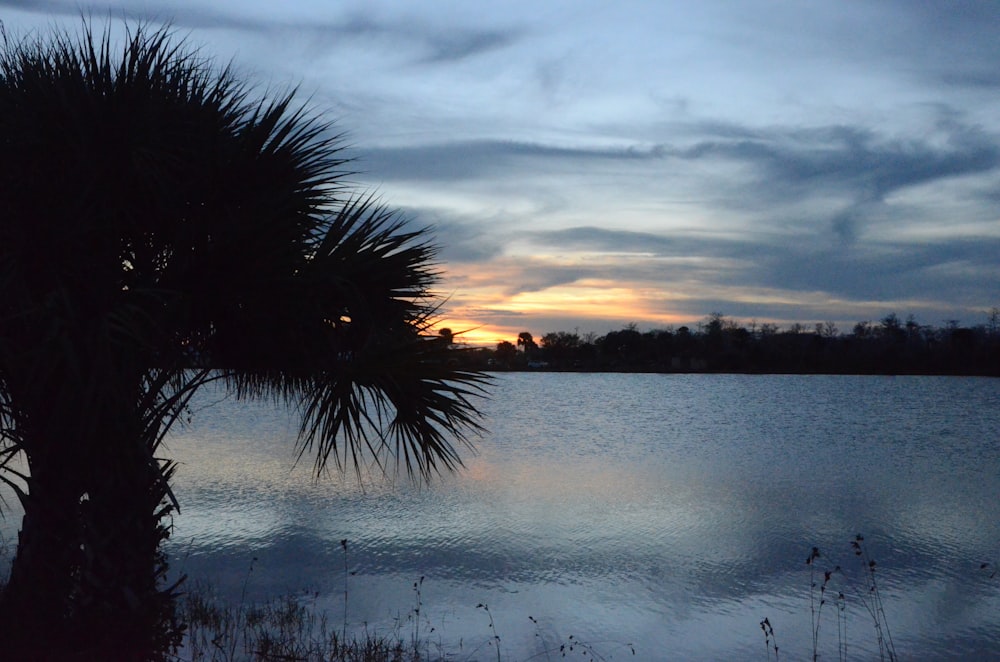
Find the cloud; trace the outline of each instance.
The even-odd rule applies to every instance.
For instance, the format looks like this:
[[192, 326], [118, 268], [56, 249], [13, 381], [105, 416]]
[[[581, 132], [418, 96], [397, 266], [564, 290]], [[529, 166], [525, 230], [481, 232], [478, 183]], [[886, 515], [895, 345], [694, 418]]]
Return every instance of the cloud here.
[[[994, 257], [1000, 252], [1000, 238], [949, 239], [931, 243], [884, 242], [847, 248], [798, 242], [794, 239], [751, 242], [706, 236], [674, 236], [588, 227], [531, 233], [530, 240], [538, 243], [538, 254], [557, 249], [560, 258], [508, 257], [480, 267], [484, 271], [502, 274], [504, 296], [512, 297], [559, 287], [582, 288], [611, 284], [662, 299], [662, 312], [687, 312], [697, 319], [711, 309], [743, 317], [788, 319], [805, 318], [841, 320], [866, 313], [911, 312], [934, 308], [942, 310], [986, 305], [982, 302], [1000, 301], [1000, 270]], [[585, 259], [572, 259], [575, 253], [590, 255]]]
[[[906, 189], [935, 187], [958, 177], [996, 174], [997, 158], [992, 138], [974, 127], [942, 122], [939, 133], [920, 140], [893, 140], [874, 130], [838, 126], [807, 130], [720, 127], [738, 142], [752, 135], [754, 148], [692, 154], [689, 148], [658, 149], [566, 148], [535, 144], [481, 142], [458, 145], [468, 155], [462, 175], [495, 186], [497, 181], [532, 177], [541, 171], [554, 178], [563, 166], [569, 173], [593, 163], [630, 163], [641, 169], [645, 163], [723, 162], [745, 165], [741, 178], [719, 179], [719, 198], [701, 202], [701, 208], [717, 214], [729, 204], [739, 215], [755, 209], [763, 220], [758, 231], [719, 232], [711, 226], [657, 231], [581, 225], [535, 230], [523, 218], [516, 239], [529, 247], [531, 256], [507, 256], [508, 239], [493, 243], [480, 266], [483, 272], [494, 273], [506, 298], [552, 290], [567, 293], [605, 283], [662, 293], [661, 313], [686, 313], [696, 320], [712, 309], [746, 318], [835, 320], [839, 323], [893, 312], [930, 315], [930, 324], [948, 317], [969, 318], [968, 310], [1000, 300], [1000, 273], [994, 257], [1000, 253], [1000, 239], [967, 234], [949, 237], [946, 230], [924, 239], [890, 239], [891, 233], [866, 234], [870, 225], [906, 228], [907, 214], [916, 213], [929, 220], [935, 216], [920, 204], [894, 201], [892, 195]], [[459, 244], [468, 246], [469, 263], [476, 262], [476, 245], [497, 225], [465, 215], [476, 232], [468, 243], [459, 232]], [[967, 202], [998, 210], [989, 190], [973, 187], [980, 192]], [[559, 328], [574, 328], [594, 316], [582, 311], [577, 323]], [[530, 320], [557, 319], [540, 311], [532, 311]], [[771, 183], [780, 173], [788, 177], [784, 185]], [[443, 159], [455, 145], [446, 145], [439, 153]], [[955, 190], [938, 191], [947, 201]], [[829, 227], [829, 236], [814, 230]]]
[[424, 62], [433, 63], [452, 62], [462, 60], [495, 50], [501, 49], [509, 46], [516, 41], [519, 31], [509, 30], [505, 31], [497, 30], [456, 30], [450, 29], [446, 31], [434, 31], [426, 34], [425, 41], [429, 54], [424, 58]]
[[519, 28], [492, 28], [486, 29], [431, 21], [421, 16], [385, 20], [368, 13], [357, 13], [344, 19], [320, 21], [308, 23], [277, 24], [284, 29], [293, 29], [297, 32], [328, 38], [330, 43], [335, 45], [347, 40], [363, 40], [376, 47], [395, 53], [414, 53], [412, 62], [416, 64], [431, 65], [455, 63], [509, 47], [517, 42], [523, 31]]
[[845, 126], [832, 126], [807, 129], [775, 129], [759, 132], [757, 137], [725, 141], [703, 141], [672, 154], [689, 160], [720, 159], [746, 163], [762, 173], [756, 181], [768, 184], [768, 190], [780, 195], [804, 194], [825, 189], [843, 190], [852, 193], [855, 200], [880, 199], [902, 188], [949, 177], [993, 171], [1000, 162], [1000, 149], [995, 138], [974, 127], [964, 126], [956, 122], [942, 122], [938, 127], [943, 136], [943, 145], [937, 145], [926, 139], [913, 138], [906, 140], [881, 137], [873, 129]]
[[518, 273], [510, 275], [510, 280], [503, 289], [507, 296], [543, 291], [557, 286], [572, 284], [584, 278], [594, 276], [595, 269], [593, 266], [548, 264], [540, 260], [532, 260], [528, 263], [522, 262], [523, 269]]
[[662, 158], [664, 154], [660, 146], [582, 147], [570, 147], [533, 142], [498, 140], [468, 140], [410, 146], [367, 147], [359, 163], [366, 173], [379, 178], [424, 181], [451, 181], [489, 177], [499, 173], [515, 174], [519, 172], [530, 178], [534, 171], [524, 168], [534, 162], [540, 169], [542, 162], [558, 160], [568, 163], [617, 160], [636, 161]]
[[[589, 226], [581, 226], [552, 231], [531, 232], [528, 237], [539, 245], [542, 251], [555, 250], [609, 255], [618, 264], [633, 269], [638, 265], [646, 265], [654, 274], [663, 273], [666, 265], [684, 265], [677, 270], [721, 269], [723, 265], [749, 264], [786, 250], [783, 243], [713, 236], [709, 234], [680, 234], [641, 232], [625, 230], [612, 230]], [[600, 264], [599, 260], [595, 257], [591, 264]], [[606, 272], [608, 267], [602, 265], [601, 270]], [[630, 259], [625, 259], [630, 253], [635, 255]]]
[[433, 23], [421, 17], [380, 19], [372, 13], [354, 13], [341, 18], [320, 18], [308, 20], [210, 8], [206, 5], [174, 3], [152, 10], [143, 3], [136, 7], [125, 1], [115, 6], [66, 2], [59, 0], [36, 0], [25, 2], [14, 0], [0, 0], [0, 5], [31, 13], [43, 13], [49, 15], [107, 17], [136, 21], [148, 20], [169, 22], [173, 26], [200, 29], [225, 29], [267, 34], [293, 31], [297, 40], [323, 39], [334, 47], [348, 40], [367, 40], [380, 48], [392, 43], [394, 52], [416, 51], [415, 63], [436, 64], [457, 62], [512, 45], [524, 32], [518, 28], [479, 28], [441, 22]]
[[546, 245], [565, 249], [588, 250], [605, 253], [617, 253], [626, 252], [663, 254], [677, 254], [677, 240], [662, 235], [645, 232], [606, 229], [592, 226], [583, 226], [551, 231], [537, 231], [530, 234], [532, 239]]
[[422, 208], [402, 207], [399, 212], [417, 226], [429, 226], [440, 248], [439, 258], [446, 263], [455, 264], [474, 262], [483, 262], [502, 256], [507, 240], [503, 234], [496, 231], [496, 224], [471, 223], [458, 219], [453, 213], [446, 210]]
[[[443, 182], [500, 178], [529, 181], [538, 176], [606, 177], [606, 170], [593, 170], [595, 163], [620, 164], [619, 174], [637, 173], [653, 162], [657, 172], [684, 174], [684, 163], [699, 162], [720, 167], [717, 177], [708, 169], [701, 184], [724, 208], [769, 208], [816, 199], [841, 199], [829, 222], [834, 232], [844, 240], [854, 240], [870, 206], [903, 189], [957, 177], [995, 172], [1000, 164], [1000, 147], [997, 137], [954, 119], [940, 120], [929, 137], [893, 138], [864, 127], [828, 126], [811, 128], [781, 127], [758, 129], [713, 123], [692, 127], [696, 131], [714, 131], [716, 135], [682, 146], [684, 135], [675, 135], [676, 144], [666, 142], [612, 146], [568, 146], [529, 142], [485, 140], [448, 142], [411, 146], [385, 146], [366, 149], [360, 165], [369, 175], [387, 180]], [[816, 216], [831, 216], [829, 206], [816, 209]], [[732, 166], [737, 165], [743, 169], [733, 173]]]
[[75, 20], [81, 16], [87, 17], [99, 22], [107, 18], [117, 20], [166, 22], [178, 27], [216, 29], [220, 28], [253, 31], [262, 31], [267, 29], [268, 22], [264, 20], [210, 9], [205, 6], [181, 5], [166, 6], [152, 10], [144, 6], [137, 8], [124, 1], [116, 5], [104, 4], [83, 4], [59, 0], [0, 0], [0, 7], [7, 7], [29, 13], [68, 17]]
[[894, 0], [893, 14], [907, 24], [907, 34], [921, 34], [919, 41], [903, 35], [891, 45], [922, 65], [913, 69], [925, 72], [931, 81], [940, 81], [949, 86], [996, 89], [1000, 80], [996, 75], [996, 63], [1000, 55], [1000, 45], [996, 37], [996, 26], [1000, 24], [1000, 5], [994, 2], [983, 2], [979, 0], [958, 0], [947, 3], [913, 3], [906, 0]]
[[844, 298], [858, 300], [894, 300], [920, 297], [931, 300], [970, 303], [1000, 300], [1000, 284], [996, 256], [1000, 250], [1000, 237], [946, 240], [928, 244], [886, 244], [849, 252], [833, 250], [785, 250], [766, 256], [759, 264], [759, 282], [764, 285], [799, 291], [821, 290]]
[[[820, 311], [853, 311], [888, 305], [987, 307], [1000, 301], [996, 230], [1000, 207], [1000, 129], [990, 103], [1000, 86], [996, 63], [1000, 58], [1000, 4], [961, 0], [945, 5], [894, 0], [833, 9], [779, 5], [708, 3], [682, 10], [654, 4], [586, 13], [560, 6], [542, 15], [527, 5], [498, 9], [431, 3], [417, 10], [395, 2], [281, 5], [117, 0], [112, 8], [90, 1], [81, 11], [95, 19], [166, 20], [245, 66], [258, 68], [275, 80], [298, 80], [312, 102], [334, 107], [350, 132], [361, 184], [374, 184], [415, 223], [434, 226], [449, 285], [487, 293], [491, 311], [507, 298], [620, 285], [661, 297], [662, 310], [685, 310], [696, 320], [712, 309], [745, 316], [794, 318], [796, 308], [818, 319], [841, 318]], [[11, 31], [61, 15], [72, 31], [82, 8], [70, 0], [2, 1]], [[655, 30], [656, 25], [672, 25], [669, 40]]]
[[867, 217], [867, 213], [872, 206], [871, 202], [867, 201], [853, 204], [833, 214], [830, 223], [831, 229], [843, 244], [853, 244], [858, 237], [859, 227]]

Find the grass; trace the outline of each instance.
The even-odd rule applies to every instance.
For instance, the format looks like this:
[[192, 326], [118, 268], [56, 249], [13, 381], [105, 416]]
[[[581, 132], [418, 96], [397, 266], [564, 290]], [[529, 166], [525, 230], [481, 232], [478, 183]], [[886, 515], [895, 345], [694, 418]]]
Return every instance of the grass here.
[[[367, 624], [360, 633], [348, 631], [349, 584], [348, 543], [343, 539], [344, 565], [344, 617], [335, 627], [315, 608], [316, 592], [291, 595], [261, 603], [247, 603], [246, 596], [256, 559], [251, 562], [242, 586], [240, 601], [236, 606], [221, 599], [208, 584], [193, 584], [179, 601], [180, 618], [187, 628], [181, 650], [166, 657], [173, 662], [482, 662], [511, 660], [503, 651], [501, 637], [488, 604], [482, 603], [475, 607], [486, 615], [483, 639], [474, 647], [458, 646], [458, 650], [446, 650], [440, 640], [433, 642], [427, 637], [436, 631], [422, 615], [423, 576], [413, 583], [414, 603], [406, 619], [397, 619], [395, 627], [386, 634], [368, 630]], [[860, 579], [851, 582], [838, 564], [825, 570], [819, 566], [826, 558], [813, 546], [805, 561], [809, 569], [809, 602], [812, 661], [819, 661], [832, 610], [836, 624], [837, 660], [844, 662], [849, 659], [847, 620], [848, 595], [869, 615], [880, 661], [894, 662], [898, 660], [877, 576], [878, 566], [865, 545], [865, 538], [859, 534], [850, 543], [850, 548], [861, 569]], [[637, 655], [633, 644], [609, 643], [615, 653], [609, 653], [571, 635], [555, 644], [543, 644], [522, 662], [546, 662], [569, 657], [586, 662], [603, 662]], [[770, 617], [758, 622], [765, 640], [766, 660], [780, 661], [782, 652]], [[991, 578], [1000, 574], [996, 563], [983, 563], [979, 568]], [[528, 615], [540, 642], [543, 638], [539, 620]], [[409, 624], [410, 632], [404, 632], [404, 622]], [[421, 631], [422, 619], [427, 629]]]
[[[445, 650], [444, 643], [429, 638], [435, 631], [426, 620], [422, 613], [423, 576], [413, 583], [414, 603], [405, 620], [410, 629], [404, 634], [403, 619], [397, 619], [395, 627], [388, 633], [371, 632], [366, 624], [360, 634], [348, 631], [349, 588], [348, 540], [341, 540], [344, 557], [343, 621], [334, 627], [324, 613], [317, 613], [315, 605], [316, 594], [291, 595], [257, 604], [246, 602], [247, 587], [252, 577], [256, 558], [252, 560], [242, 586], [240, 602], [235, 605], [223, 602], [207, 584], [195, 584], [181, 599], [179, 606], [181, 619], [187, 626], [182, 650], [167, 658], [175, 662], [466, 662], [506, 661], [501, 638], [488, 604], [480, 603], [475, 607], [486, 615], [484, 638], [477, 645], [467, 648], [463, 640], [456, 650]], [[523, 662], [554, 660], [571, 656], [584, 662], [608, 662], [614, 656], [602, 654], [595, 646], [570, 635], [555, 647], [546, 645]], [[537, 619], [528, 615], [541, 642], [541, 627]], [[633, 644], [622, 644], [623, 651], [635, 656]]]
[[[168, 659], [178, 662], [483, 662], [494, 659], [498, 662], [509, 660], [504, 654], [494, 620], [486, 603], [477, 605], [488, 617], [488, 635], [475, 647], [459, 646], [458, 650], [446, 651], [440, 642], [435, 643], [420, 634], [419, 603], [411, 610], [410, 631], [407, 636], [399, 624], [389, 633], [376, 633], [365, 628], [360, 637], [331, 626], [324, 613], [320, 615], [309, 603], [316, 595], [288, 596], [258, 604], [229, 605], [215, 597], [209, 586], [199, 584], [183, 597], [180, 608], [187, 629], [183, 649]], [[546, 648], [524, 659], [525, 662], [565, 658], [572, 654], [573, 658], [587, 662], [607, 662], [615, 656], [602, 653], [594, 646], [570, 635], [556, 647]], [[634, 647], [627, 643], [623, 650], [630, 655], [636, 655]], [[414, 583], [418, 593], [423, 578]], [[539, 629], [538, 620], [529, 616], [532, 623]]]
[[[488, 604], [482, 602], [474, 607], [485, 615], [483, 638], [473, 648], [460, 643], [457, 650], [446, 650], [443, 642], [428, 639], [435, 631], [422, 613], [423, 576], [413, 583], [414, 602], [405, 619], [397, 618], [395, 627], [387, 633], [371, 632], [366, 625], [360, 633], [348, 631], [349, 586], [348, 541], [340, 541], [344, 552], [343, 621], [334, 626], [315, 607], [316, 594], [289, 596], [259, 604], [246, 604], [246, 590], [253, 573], [253, 562], [248, 570], [239, 604], [234, 606], [215, 599], [209, 586], [197, 585], [180, 601], [181, 616], [187, 627], [184, 648], [171, 659], [175, 662], [488, 662], [507, 662], [512, 659], [503, 649], [501, 636]], [[817, 547], [812, 547], [805, 561], [809, 571], [809, 600], [811, 655], [813, 662], [828, 658], [820, 653], [835, 626], [838, 662], [849, 660], [848, 602], [868, 615], [877, 648], [878, 659], [884, 662], [898, 661], [878, 579], [878, 566], [866, 547], [864, 537], [858, 533], [849, 544], [861, 572], [848, 577], [839, 565], [820, 567], [826, 559]], [[613, 654], [571, 636], [554, 643], [542, 644], [521, 662], [547, 662], [567, 658], [592, 662], [605, 662], [637, 655], [632, 644], [611, 643]], [[778, 662], [782, 654], [771, 619], [765, 618], [759, 622], [765, 641], [766, 659]], [[540, 643], [544, 639], [538, 619], [528, 615]], [[999, 574], [995, 564], [983, 562], [981, 569], [993, 577]], [[860, 634], [851, 632], [856, 641]], [[851, 649], [857, 658], [859, 650]]]
[[[183, 596], [180, 607], [182, 621], [187, 625], [182, 654], [174, 657], [177, 662], [295, 661], [300, 662], [421, 662], [434, 659], [420, 652], [419, 629], [407, 647], [397, 633], [392, 636], [380, 636], [366, 630], [361, 637], [349, 637], [348, 632], [348, 543], [346, 539], [340, 542], [344, 553], [344, 617], [341, 631], [331, 628], [325, 613], [317, 615], [316, 610], [307, 604], [309, 596], [288, 595], [262, 604], [247, 603], [246, 594], [257, 558], [252, 559], [242, 586], [239, 605], [227, 605], [214, 596], [210, 586], [200, 584]], [[420, 609], [419, 584], [414, 584], [417, 591], [417, 617]]]
[[[830, 569], [817, 569], [822, 555], [818, 547], [813, 547], [806, 560], [810, 574], [809, 598], [812, 657], [813, 662], [820, 661], [821, 635], [824, 609], [834, 609], [837, 629], [837, 658], [839, 662], [848, 660], [847, 601], [846, 591], [833, 588], [844, 578], [841, 566], [837, 565]], [[876, 576], [877, 563], [869, 554], [862, 535], [858, 534], [850, 543], [851, 550], [861, 566], [864, 587], [855, 587], [854, 594], [870, 618], [877, 645], [879, 660], [883, 662], [894, 662], [898, 660], [885, 611], [883, 600]], [[780, 651], [772, 624], [768, 617], [759, 622], [764, 635], [767, 658], [778, 662]]]
[[[184, 649], [175, 662], [479, 662], [505, 662], [502, 639], [488, 604], [482, 602], [475, 607], [486, 615], [484, 638], [469, 650], [460, 642], [458, 650], [446, 650], [440, 640], [435, 643], [426, 638], [435, 631], [428, 622], [422, 632], [422, 592], [424, 576], [413, 583], [413, 604], [406, 619], [397, 619], [395, 629], [385, 634], [364, 629], [360, 634], [348, 632], [349, 586], [348, 540], [340, 541], [344, 553], [343, 622], [333, 627], [324, 614], [317, 614], [314, 604], [316, 593], [285, 597], [258, 605], [245, 603], [246, 589], [253, 572], [252, 562], [244, 582], [240, 603], [232, 607], [213, 599], [207, 586], [196, 586], [181, 602], [182, 619], [188, 625]], [[848, 583], [839, 565], [824, 570], [820, 565], [825, 558], [815, 546], [808, 553], [810, 630], [813, 662], [818, 662], [830, 615], [836, 621], [837, 659], [842, 662], [848, 659], [847, 609], [849, 589], [839, 587]], [[896, 662], [897, 658], [877, 578], [877, 565], [865, 546], [864, 537], [859, 534], [849, 544], [861, 567], [863, 580], [852, 591], [871, 619], [880, 661]], [[569, 658], [590, 662], [606, 662], [616, 657], [570, 635], [556, 645], [545, 645], [523, 662]], [[781, 652], [771, 620], [765, 617], [759, 624], [764, 634], [767, 658], [779, 662]], [[630, 657], [637, 654], [632, 644], [617, 644], [615, 652]], [[543, 638], [538, 620], [529, 616], [540, 642]], [[403, 633], [403, 622], [409, 623], [409, 633]]]
[[182, 603], [182, 616], [188, 626], [183, 650], [174, 658], [179, 662], [295, 661], [308, 662], [414, 662], [434, 659], [421, 653], [417, 648], [405, 645], [402, 639], [396, 636], [381, 636], [367, 632], [360, 638], [350, 638], [330, 626], [324, 615], [318, 615], [297, 596], [289, 596], [260, 604], [230, 606], [213, 599], [207, 589], [200, 587], [185, 596]]

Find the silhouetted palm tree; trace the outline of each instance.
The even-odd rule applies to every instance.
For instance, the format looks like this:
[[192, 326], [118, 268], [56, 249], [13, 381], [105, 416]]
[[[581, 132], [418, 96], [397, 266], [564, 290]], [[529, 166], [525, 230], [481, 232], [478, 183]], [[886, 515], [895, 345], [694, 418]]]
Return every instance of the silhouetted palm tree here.
[[525, 331], [518, 334], [517, 342], [517, 346], [522, 347], [526, 357], [531, 358], [537, 346], [530, 332]]
[[16, 491], [25, 513], [9, 581], [0, 598], [0, 640], [6, 657], [49, 645], [48, 657], [61, 660], [71, 650], [106, 659], [144, 658], [176, 639], [172, 588], [162, 586], [166, 563], [159, 546], [168, 535], [164, 517], [177, 507], [168, 484], [174, 465], [157, 457], [160, 441], [198, 387], [216, 380], [240, 397], [275, 399], [300, 408], [302, 453], [312, 453], [318, 472], [330, 464], [359, 467], [362, 453], [425, 477], [461, 464], [455, 445], [480, 427], [473, 398], [481, 394], [484, 376], [455, 367], [429, 328], [436, 310], [434, 244], [373, 199], [348, 193], [339, 142], [326, 125], [293, 106], [292, 95], [257, 101], [249, 88], [176, 42], [166, 30], [131, 29], [118, 47], [106, 31], [96, 36], [87, 24], [81, 34], [15, 42], [5, 36], [0, 68], [0, 400], [0, 478]]

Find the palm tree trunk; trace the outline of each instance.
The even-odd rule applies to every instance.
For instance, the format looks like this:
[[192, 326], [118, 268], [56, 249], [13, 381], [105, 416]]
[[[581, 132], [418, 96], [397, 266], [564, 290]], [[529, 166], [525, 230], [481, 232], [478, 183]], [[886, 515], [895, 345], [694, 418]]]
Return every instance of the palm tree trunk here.
[[79, 490], [73, 482], [67, 481], [57, 465], [60, 458], [34, 458], [27, 492], [22, 499], [24, 511], [16, 555], [12, 564], [8, 582], [0, 596], [0, 638], [6, 655], [13, 659], [32, 659], [36, 650], [47, 642], [65, 638], [71, 618], [69, 604], [79, 572], [83, 553], [80, 546]]
[[54, 454], [43, 462], [31, 457], [29, 490], [24, 499], [25, 514], [9, 581], [0, 596], [0, 639], [5, 659], [46, 660], [154, 660], [178, 645], [181, 633], [174, 611], [174, 593], [161, 588], [166, 572], [166, 560], [160, 546], [170, 533], [163, 521], [172, 509], [164, 504], [166, 484], [158, 464], [150, 461], [144, 438], [123, 435], [120, 420], [114, 433], [97, 434], [92, 443], [78, 444], [89, 452]]
[[176, 620], [174, 593], [163, 586], [168, 564], [160, 546], [170, 535], [164, 520], [173, 510], [166, 500], [166, 482], [159, 464], [152, 460], [142, 438], [127, 437], [114, 444], [104, 444], [108, 451], [94, 468], [97, 476], [89, 490], [84, 519], [83, 545], [86, 550], [78, 602], [89, 630], [99, 634], [91, 644], [101, 648], [105, 642], [116, 650], [134, 651], [136, 660], [152, 659], [179, 644], [180, 629]]

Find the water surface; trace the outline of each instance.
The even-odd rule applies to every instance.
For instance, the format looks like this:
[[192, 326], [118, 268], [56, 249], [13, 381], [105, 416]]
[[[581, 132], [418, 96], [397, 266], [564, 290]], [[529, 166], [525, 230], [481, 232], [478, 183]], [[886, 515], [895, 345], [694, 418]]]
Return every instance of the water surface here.
[[[765, 643], [758, 624], [766, 616], [773, 624], [784, 659], [806, 659], [811, 653], [807, 554], [814, 545], [821, 549], [820, 568], [844, 567], [835, 584], [846, 592], [851, 658], [876, 652], [872, 625], [856, 593], [865, 591], [849, 542], [861, 531], [877, 566], [896, 652], [909, 659], [958, 659], [1000, 655], [1000, 577], [991, 581], [979, 566], [1000, 556], [1000, 380], [932, 377], [687, 375], [517, 373], [498, 375], [492, 400], [483, 404], [489, 433], [477, 442], [464, 471], [418, 487], [404, 479], [358, 482], [354, 475], [312, 478], [309, 459], [295, 467], [293, 413], [270, 406], [200, 398], [192, 425], [170, 436], [169, 451], [180, 463], [174, 486], [182, 507], [169, 548], [175, 570], [211, 580], [234, 599], [308, 590], [336, 624], [344, 618], [345, 553], [340, 541], [347, 540], [347, 620], [352, 628], [398, 629], [406, 639], [414, 632], [415, 582], [420, 581], [420, 633], [462, 659], [495, 659], [488, 619], [492, 614], [504, 659], [544, 659], [571, 635], [609, 659], [763, 659]], [[836, 622], [831, 608], [821, 630], [822, 654], [836, 660]]]

